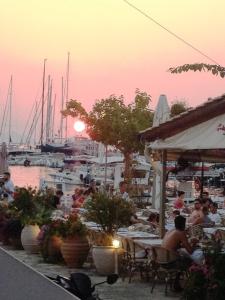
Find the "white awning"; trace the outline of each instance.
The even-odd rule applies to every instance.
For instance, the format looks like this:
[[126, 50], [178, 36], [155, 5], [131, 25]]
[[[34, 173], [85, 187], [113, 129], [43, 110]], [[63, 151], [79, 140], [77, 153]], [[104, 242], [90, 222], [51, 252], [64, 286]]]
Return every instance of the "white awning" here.
[[170, 150], [171, 149], [187, 150], [202, 149], [225, 149], [225, 114], [224, 114], [197, 125], [164, 140], [157, 140], [151, 143], [149, 143], [148, 147], [154, 150], [166, 149]]

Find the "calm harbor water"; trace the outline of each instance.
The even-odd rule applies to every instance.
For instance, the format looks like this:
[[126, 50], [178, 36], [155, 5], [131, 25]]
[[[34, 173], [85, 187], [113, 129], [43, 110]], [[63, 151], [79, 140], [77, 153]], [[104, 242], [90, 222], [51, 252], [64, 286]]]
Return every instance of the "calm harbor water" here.
[[[39, 188], [41, 178], [50, 179], [49, 173], [52, 173], [57, 172], [57, 169], [50, 168], [46, 167], [34, 166], [27, 167], [21, 166], [10, 166], [10, 171], [12, 180], [15, 186], [23, 187], [24, 186], [28, 186], [37, 187]], [[66, 188], [66, 192], [70, 192], [74, 190], [74, 186], [70, 185], [66, 185], [65, 188]]]
[[48, 178], [48, 173], [52, 172], [52, 169], [45, 167], [33, 166], [29, 167], [19, 166], [10, 166], [10, 168], [11, 178], [15, 186], [20, 186], [20, 187], [29, 185], [35, 187], [39, 187], [40, 179], [41, 177]]

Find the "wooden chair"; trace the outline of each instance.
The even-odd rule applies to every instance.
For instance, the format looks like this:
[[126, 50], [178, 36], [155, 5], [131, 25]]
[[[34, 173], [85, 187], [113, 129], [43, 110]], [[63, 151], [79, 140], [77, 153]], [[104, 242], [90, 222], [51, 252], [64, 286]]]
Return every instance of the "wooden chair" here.
[[181, 271], [180, 271], [178, 263], [178, 256], [173, 252], [166, 249], [162, 247], [152, 247], [152, 257], [154, 272], [154, 278], [152, 284], [151, 293], [153, 293], [154, 288], [158, 279], [165, 280], [165, 295], [167, 295], [168, 287], [168, 283], [170, 283], [170, 287], [172, 287], [172, 283], [174, 283], [176, 278]]
[[132, 278], [135, 273], [135, 272], [139, 272], [142, 279], [145, 272], [147, 279], [149, 276], [149, 261], [148, 252], [143, 249], [142, 250], [141, 252], [137, 251], [136, 246], [132, 239], [123, 239], [122, 242], [122, 246], [124, 250], [124, 255], [122, 263], [122, 272], [123, 274], [122, 279], [124, 280], [126, 275], [128, 275], [128, 282], [131, 283]]
[[203, 238], [204, 234], [204, 233], [203, 229], [201, 225], [193, 225], [189, 227], [188, 226], [187, 233], [190, 238], [195, 238], [199, 240], [201, 240]]

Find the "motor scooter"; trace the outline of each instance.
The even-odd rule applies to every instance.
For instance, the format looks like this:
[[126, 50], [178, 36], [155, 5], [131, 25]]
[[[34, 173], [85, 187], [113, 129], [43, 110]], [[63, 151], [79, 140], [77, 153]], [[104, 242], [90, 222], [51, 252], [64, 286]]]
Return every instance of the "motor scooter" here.
[[55, 278], [48, 276], [47, 277], [65, 289], [72, 294], [76, 296], [81, 300], [96, 300], [100, 299], [98, 295], [95, 291], [96, 286], [101, 285], [105, 283], [107, 283], [111, 285], [115, 283], [118, 279], [118, 275], [114, 274], [108, 275], [105, 281], [92, 285], [91, 280], [89, 276], [83, 273], [72, 273], [69, 278], [64, 277], [59, 275]]

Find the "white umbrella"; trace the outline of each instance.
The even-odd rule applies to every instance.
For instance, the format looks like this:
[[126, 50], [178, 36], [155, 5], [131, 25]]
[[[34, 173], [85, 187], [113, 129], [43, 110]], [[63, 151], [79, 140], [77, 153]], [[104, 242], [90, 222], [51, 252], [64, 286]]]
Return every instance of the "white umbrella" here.
[[[153, 184], [152, 207], [156, 209], [160, 209], [160, 200], [161, 192], [160, 194], [161, 186], [161, 179], [162, 167], [160, 162], [158, 161], [153, 162], [153, 160], [151, 163], [154, 170], [153, 183]], [[168, 104], [166, 95], [160, 95], [156, 109], [154, 113], [153, 123], [153, 127], [155, 127], [169, 120], [170, 116], [170, 109]]]
[[170, 116], [170, 108], [168, 104], [166, 95], [160, 95], [156, 108], [154, 114], [153, 123], [153, 127], [155, 127], [169, 120]]
[[8, 166], [7, 155], [8, 157], [7, 152], [7, 147], [5, 142], [3, 142], [1, 147], [0, 154], [0, 174], [2, 174], [7, 171], [8, 171]]

